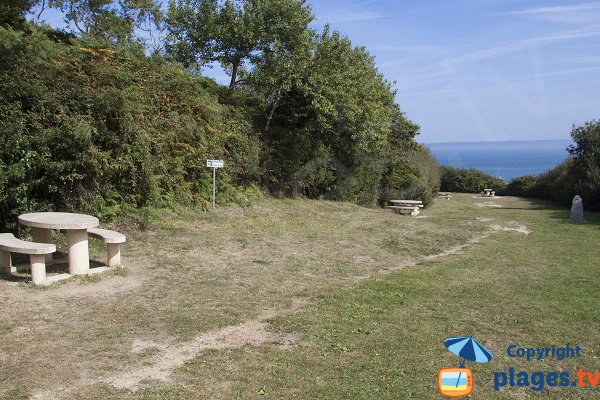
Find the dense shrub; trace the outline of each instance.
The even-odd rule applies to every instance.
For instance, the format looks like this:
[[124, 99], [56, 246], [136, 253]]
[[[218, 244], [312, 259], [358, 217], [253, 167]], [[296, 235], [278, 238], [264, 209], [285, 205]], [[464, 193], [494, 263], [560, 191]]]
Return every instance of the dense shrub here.
[[[203, 208], [211, 203], [211, 174], [204, 161], [210, 158], [224, 158], [227, 167], [219, 171], [218, 201], [249, 205], [265, 187], [280, 194], [344, 200], [372, 206], [393, 190], [401, 197], [420, 198], [428, 203], [438, 185], [431, 157], [414, 154], [419, 127], [407, 119], [394, 101], [393, 85], [382, 77], [368, 51], [326, 26], [320, 34], [310, 28], [311, 12], [304, 0], [269, 1], [191, 2], [192, 8], [179, 7], [188, 2], [171, 2], [167, 19], [157, 2], [106, 2], [52, 1], [48, 7], [61, 7], [68, 22], [81, 30], [76, 34], [54, 30], [25, 20], [24, 16], [35, 1], [13, 0], [0, 7], [9, 17], [0, 17], [0, 228], [12, 228], [18, 214], [30, 211], [57, 210], [87, 212], [106, 220], [125, 214], [136, 214], [142, 222], [151, 219], [155, 208], [180, 204]], [[136, 37], [136, 28], [154, 22], [170, 34], [165, 48], [144, 48], [145, 34]], [[228, 88], [200, 75], [203, 64], [220, 61], [232, 78]], [[189, 49], [193, 57], [183, 60], [167, 49]], [[223, 30], [221, 24], [197, 24], [217, 17], [233, 29]]]
[[227, 158], [228, 167], [220, 172], [219, 201], [236, 201], [234, 185], [246, 185], [259, 180], [261, 145], [241, 108], [220, 106], [217, 97], [206, 89], [206, 79], [183, 73], [178, 66], [144, 56], [141, 51], [131, 47], [109, 49], [94, 47], [94, 43], [71, 38], [60, 42], [41, 29], [29, 34], [0, 27], [0, 166], [2, 170], [0, 182], [0, 226], [10, 226], [21, 212], [47, 210], [74, 210], [91, 212], [108, 219], [125, 207], [163, 206], [175, 201], [202, 206], [209, 204], [211, 192], [211, 173], [204, 165], [207, 158]]
[[380, 201], [383, 205], [393, 199], [401, 199], [422, 200], [425, 206], [430, 205], [436, 196], [440, 186], [440, 169], [435, 159], [427, 149], [423, 147], [419, 147], [403, 158], [391, 163], [381, 181], [380, 194]]
[[573, 127], [571, 134], [574, 144], [567, 149], [571, 156], [563, 162], [550, 170], [537, 176], [528, 176], [515, 178], [507, 187], [503, 194], [527, 197], [531, 197], [551, 200], [566, 206], [570, 205], [573, 197], [579, 194], [584, 200], [584, 208], [592, 210], [600, 209], [600, 121], [591, 121], [577, 127]]
[[510, 181], [505, 188], [498, 193], [504, 195], [519, 196], [527, 196], [536, 182], [537, 176], [528, 175], [515, 178]]
[[443, 166], [441, 168], [441, 190], [445, 192], [454, 192], [477, 193], [481, 192], [483, 189], [488, 188], [496, 190], [503, 188], [506, 184], [502, 179], [494, 177], [474, 168], [468, 168], [468, 169]]

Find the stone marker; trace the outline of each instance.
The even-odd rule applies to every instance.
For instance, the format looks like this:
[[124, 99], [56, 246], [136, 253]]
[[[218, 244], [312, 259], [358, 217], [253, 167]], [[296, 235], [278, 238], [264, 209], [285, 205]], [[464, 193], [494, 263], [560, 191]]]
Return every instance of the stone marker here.
[[570, 220], [575, 221], [583, 221], [583, 205], [581, 197], [577, 195], [573, 198], [572, 202], [572, 206], [571, 211]]

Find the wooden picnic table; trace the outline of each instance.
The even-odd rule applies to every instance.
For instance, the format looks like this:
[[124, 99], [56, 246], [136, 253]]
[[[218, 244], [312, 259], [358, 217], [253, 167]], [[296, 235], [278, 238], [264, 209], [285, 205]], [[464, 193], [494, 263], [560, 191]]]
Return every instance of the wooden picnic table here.
[[[18, 218], [19, 223], [23, 225], [32, 227], [33, 242], [42, 243], [52, 243], [52, 229], [65, 230], [68, 242], [68, 256], [69, 274], [74, 275], [79, 275], [86, 274], [90, 271], [88, 240], [88, 229], [99, 226], [99, 220], [95, 217], [83, 214], [56, 212], [38, 212], [20, 215]], [[52, 263], [52, 254], [46, 254], [46, 264]]]

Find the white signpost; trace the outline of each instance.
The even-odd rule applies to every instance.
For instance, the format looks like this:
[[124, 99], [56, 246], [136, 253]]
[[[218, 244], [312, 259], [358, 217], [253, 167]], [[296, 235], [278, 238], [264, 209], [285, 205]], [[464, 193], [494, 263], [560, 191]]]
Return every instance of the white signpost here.
[[215, 208], [216, 204], [216, 169], [219, 168], [224, 168], [224, 161], [222, 160], [207, 160], [207, 162], [206, 166], [213, 169], [213, 191], [212, 198], [213, 208]]

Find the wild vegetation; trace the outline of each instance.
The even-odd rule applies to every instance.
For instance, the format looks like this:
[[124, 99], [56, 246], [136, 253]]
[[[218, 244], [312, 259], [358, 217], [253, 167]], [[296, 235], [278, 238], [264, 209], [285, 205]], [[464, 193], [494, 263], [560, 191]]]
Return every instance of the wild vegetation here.
[[584, 208], [592, 210], [600, 210], [600, 121], [593, 120], [578, 126], [574, 126], [571, 132], [573, 144], [567, 148], [569, 156], [563, 163], [546, 172], [536, 176], [525, 176], [514, 179], [508, 184], [504, 193], [510, 195], [538, 198], [552, 200], [563, 205], [569, 205], [575, 195], [580, 195], [584, 200]]
[[[211, 175], [204, 163], [207, 158], [225, 158], [227, 167], [219, 173], [219, 202], [250, 203], [264, 188], [277, 195], [347, 200], [368, 206], [383, 202], [390, 193], [401, 193], [428, 201], [438, 186], [434, 162], [413, 140], [420, 128], [406, 118], [394, 100], [394, 89], [377, 70], [371, 54], [328, 26], [320, 33], [308, 27], [314, 16], [303, 0], [265, 1], [241, 0], [172, 0], [166, 13], [153, 1], [39, 1], [16, 0], [3, 3], [0, 37], [0, 227], [13, 228], [18, 213], [46, 210], [75, 210], [93, 213], [106, 220], [125, 213], [146, 221], [155, 208], [183, 204], [206, 207], [210, 196]], [[69, 28], [59, 32], [41, 22], [45, 5], [63, 10]], [[224, 87], [203, 76], [203, 70], [217, 63], [230, 74], [230, 84]]]
[[449, 192], [478, 193], [487, 188], [497, 190], [504, 187], [506, 183], [503, 179], [497, 178], [483, 172], [474, 168], [460, 168], [445, 166], [440, 167], [441, 173], [441, 190]]

